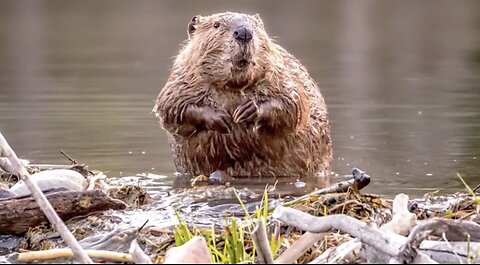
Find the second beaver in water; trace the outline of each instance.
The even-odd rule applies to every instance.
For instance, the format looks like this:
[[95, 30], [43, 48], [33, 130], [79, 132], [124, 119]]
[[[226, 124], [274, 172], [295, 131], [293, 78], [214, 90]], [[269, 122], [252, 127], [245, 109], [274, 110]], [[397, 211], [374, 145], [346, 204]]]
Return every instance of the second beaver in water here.
[[317, 85], [299, 61], [279, 45], [274, 43], [265, 31], [263, 23], [259, 16], [228, 12], [206, 16], [195, 16], [188, 25], [188, 40], [174, 61], [173, 68], [166, 84], [158, 96], [153, 110], [157, 115], [163, 128], [168, 132], [177, 171], [195, 176], [201, 174], [207, 175], [217, 170], [222, 170], [232, 176], [281, 177], [279, 176], [302, 177], [312, 176], [329, 170], [332, 156], [330, 129], [326, 105]]

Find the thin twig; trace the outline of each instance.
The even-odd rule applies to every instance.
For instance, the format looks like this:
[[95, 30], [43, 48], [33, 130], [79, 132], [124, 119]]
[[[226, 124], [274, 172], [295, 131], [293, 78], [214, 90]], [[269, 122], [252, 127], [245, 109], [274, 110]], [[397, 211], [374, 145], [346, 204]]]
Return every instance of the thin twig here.
[[149, 219], [147, 219], [140, 228], [138, 228], [137, 232], [139, 232], [146, 226], [149, 221]]
[[36, 168], [40, 170], [44, 170], [61, 169], [71, 169], [75, 168], [76, 164], [67, 165], [63, 165], [45, 164], [30, 164], [30, 167], [32, 167]]
[[471, 191], [476, 192], [478, 192], [476, 191], [480, 188], [480, 184], [479, 184]]
[[71, 157], [62, 150], [60, 150], [60, 153], [66, 157], [72, 164], [78, 164], [76, 160]]

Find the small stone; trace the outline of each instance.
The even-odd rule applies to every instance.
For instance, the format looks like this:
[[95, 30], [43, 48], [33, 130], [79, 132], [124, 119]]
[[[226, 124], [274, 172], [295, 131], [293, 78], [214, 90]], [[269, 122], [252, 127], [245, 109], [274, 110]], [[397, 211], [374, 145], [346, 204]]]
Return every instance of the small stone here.
[[331, 205], [336, 203], [337, 201], [337, 199], [336, 198], [332, 196], [333, 197], [328, 197], [325, 202], [327, 205]]
[[220, 170], [218, 170], [209, 175], [208, 182], [208, 183], [212, 185], [224, 185], [227, 183], [232, 181], [234, 179], [225, 172]]
[[100, 218], [97, 216], [91, 215], [93, 216], [88, 216], [86, 219], [91, 222], [95, 222]]
[[302, 188], [306, 187], [306, 183], [302, 181], [298, 181], [294, 183], [294, 186], [297, 188]]
[[418, 207], [418, 204], [415, 202], [414, 202], [410, 204], [409, 203], [408, 210], [411, 212], [415, 211]]

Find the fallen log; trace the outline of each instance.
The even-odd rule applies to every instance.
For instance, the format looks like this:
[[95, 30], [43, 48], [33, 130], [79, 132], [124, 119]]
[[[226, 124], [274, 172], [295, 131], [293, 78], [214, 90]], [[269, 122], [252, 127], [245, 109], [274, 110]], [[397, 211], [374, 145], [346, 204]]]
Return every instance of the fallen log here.
[[[84, 215], [96, 211], [102, 211], [110, 209], [119, 210], [124, 209], [128, 206], [120, 200], [113, 199], [108, 196], [101, 190], [93, 190], [89, 191], [68, 191], [56, 192], [45, 196], [63, 221], [76, 216]], [[30, 197], [24, 198], [14, 198], [0, 201], [0, 234], [21, 234], [26, 232], [30, 228], [39, 225], [40, 223], [48, 221], [36, 202], [34, 198]]]

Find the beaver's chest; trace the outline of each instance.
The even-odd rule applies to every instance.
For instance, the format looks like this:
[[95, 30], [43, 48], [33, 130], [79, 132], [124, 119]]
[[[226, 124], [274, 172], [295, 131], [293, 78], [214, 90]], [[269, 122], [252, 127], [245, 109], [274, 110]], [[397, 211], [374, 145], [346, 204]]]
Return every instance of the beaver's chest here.
[[245, 103], [250, 100], [257, 100], [257, 95], [252, 91], [232, 91], [223, 89], [221, 90], [213, 90], [208, 97], [209, 104], [218, 110], [225, 112], [232, 116], [237, 107]]

